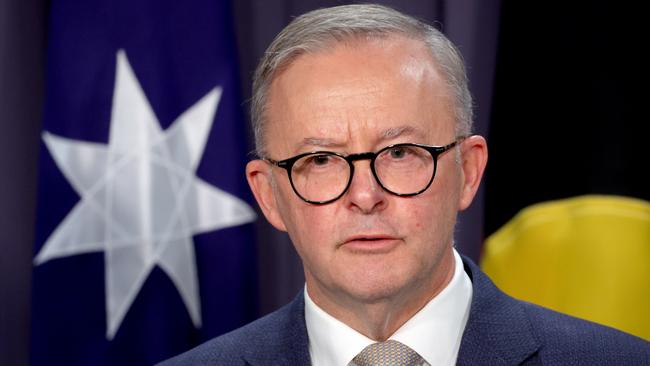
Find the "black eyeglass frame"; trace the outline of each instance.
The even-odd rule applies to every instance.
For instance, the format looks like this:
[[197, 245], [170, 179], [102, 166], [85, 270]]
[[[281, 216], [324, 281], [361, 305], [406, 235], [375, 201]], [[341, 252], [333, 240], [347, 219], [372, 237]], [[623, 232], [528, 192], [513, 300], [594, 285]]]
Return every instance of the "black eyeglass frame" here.
[[[409, 197], [419, 195], [428, 189], [432, 183], [436, 175], [438, 158], [443, 154], [458, 145], [469, 136], [463, 136], [458, 138], [452, 143], [442, 146], [435, 146], [413, 143], [401, 143], [389, 145], [375, 152], [368, 152], [352, 154], [346, 156], [337, 152], [327, 151], [314, 151], [300, 154], [283, 160], [277, 161], [270, 158], [262, 158], [267, 162], [273, 165], [286, 170], [292, 188], [296, 195], [304, 201], [311, 204], [321, 205], [330, 203], [335, 201], [342, 197], [348, 190], [351, 184], [354, 174], [354, 161], [363, 160], [370, 160], [370, 166], [374, 177], [379, 186], [387, 192], [396, 196], [405, 197]], [[392, 148], [406, 146], [414, 146], [424, 149], [431, 154], [434, 164], [434, 168], [430, 180], [423, 189], [414, 193], [396, 193], [386, 188], [382, 183], [377, 174], [375, 167], [375, 159], [383, 152]], [[307, 199], [300, 194], [293, 183], [292, 174], [292, 168], [296, 161], [306, 156], [324, 154], [337, 156], [345, 160], [348, 164], [350, 168], [350, 173], [347, 184], [340, 194], [334, 198], [323, 201], [314, 201]]]

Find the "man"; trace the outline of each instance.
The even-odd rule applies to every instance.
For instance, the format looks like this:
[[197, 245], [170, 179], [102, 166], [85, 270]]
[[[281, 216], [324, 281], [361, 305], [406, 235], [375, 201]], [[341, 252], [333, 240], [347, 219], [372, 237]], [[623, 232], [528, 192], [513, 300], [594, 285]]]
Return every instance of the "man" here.
[[[514, 300], [500, 292], [470, 260], [461, 258], [453, 248], [453, 235], [457, 212], [469, 206], [477, 190], [488, 157], [485, 139], [471, 134], [472, 103], [461, 58], [454, 46], [437, 30], [391, 9], [372, 5], [351, 5], [313, 11], [295, 19], [271, 44], [255, 74], [252, 116], [260, 159], [249, 162], [246, 172], [249, 183], [264, 216], [279, 230], [287, 231], [303, 262], [306, 288], [292, 303], [272, 314], [169, 361], [170, 365], [201, 364], [230, 365], [321, 365], [584, 364], [650, 364], [649, 344], [641, 339]], [[382, 358], [386, 363], [371, 363]]]

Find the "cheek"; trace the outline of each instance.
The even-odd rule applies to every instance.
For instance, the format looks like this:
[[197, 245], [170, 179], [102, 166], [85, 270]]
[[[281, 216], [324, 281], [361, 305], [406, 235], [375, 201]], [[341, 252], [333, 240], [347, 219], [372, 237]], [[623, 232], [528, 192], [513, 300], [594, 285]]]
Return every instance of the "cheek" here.
[[316, 243], [327, 237], [328, 233], [332, 234], [328, 227], [332, 222], [331, 216], [327, 215], [323, 207], [317, 206], [306, 206], [305, 204], [304, 209], [295, 211], [295, 219], [298, 224], [297, 227], [301, 234], [301, 239]]
[[423, 207], [413, 213], [413, 235], [420, 240], [425, 242], [424, 245], [428, 245], [428, 242], [433, 239], [439, 237], [441, 226], [440, 228], [441, 219], [440, 214], [435, 207]]
[[296, 248], [301, 252], [301, 257], [305, 252], [308, 248], [309, 252], [323, 250], [329, 247], [328, 243], [335, 235], [336, 216], [331, 214], [329, 205], [319, 206], [310, 205], [301, 201], [299, 202], [292, 202], [291, 207], [286, 213], [285, 218], [285, 223], [287, 223], [288, 232]]
[[414, 201], [405, 208], [405, 217], [409, 218], [404, 221], [410, 223], [411, 229], [413, 234], [425, 241], [434, 240], [447, 240], [454, 227], [457, 209], [454, 205], [455, 200], [454, 195], [450, 192], [432, 191], [425, 192], [421, 198]]
[[292, 225], [288, 231], [291, 240], [303, 263], [305, 270], [309, 272], [309, 275], [320, 274], [319, 276], [326, 276], [334, 267], [336, 252], [336, 239], [337, 230], [335, 217], [332, 217], [326, 207], [302, 205], [303, 209], [296, 209], [292, 211]]
[[431, 216], [429, 212], [426, 208], [421, 205], [413, 205], [409, 210], [409, 218], [408, 222], [411, 222], [415, 229], [420, 230], [427, 227], [426, 223], [430, 223], [429, 217]]

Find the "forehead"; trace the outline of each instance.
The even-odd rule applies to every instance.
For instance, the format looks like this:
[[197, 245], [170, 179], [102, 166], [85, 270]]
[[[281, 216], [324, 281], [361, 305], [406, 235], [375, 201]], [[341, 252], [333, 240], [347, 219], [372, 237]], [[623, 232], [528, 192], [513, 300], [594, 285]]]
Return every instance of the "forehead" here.
[[368, 146], [404, 136], [409, 136], [422, 143], [438, 143], [436, 139], [453, 133], [453, 120], [451, 102], [446, 84], [428, 51], [422, 42], [401, 37], [392, 37], [384, 39], [354, 40], [336, 44], [325, 50], [299, 56], [275, 76], [270, 88], [267, 103], [267, 144], [269, 152], [288, 153], [297, 152], [316, 141], [325, 141], [329, 144], [347, 148], [364, 144]]

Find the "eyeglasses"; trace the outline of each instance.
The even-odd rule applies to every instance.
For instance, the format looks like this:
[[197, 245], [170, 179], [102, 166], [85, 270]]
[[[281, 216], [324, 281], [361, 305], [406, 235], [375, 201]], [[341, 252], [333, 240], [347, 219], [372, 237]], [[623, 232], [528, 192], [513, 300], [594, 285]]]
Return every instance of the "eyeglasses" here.
[[363, 160], [370, 160], [371, 171], [379, 185], [389, 193], [399, 196], [414, 196], [422, 193], [430, 186], [435, 176], [438, 158], [464, 140], [466, 136], [444, 146], [433, 146], [411, 143], [401, 143], [388, 146], [383, 148], [377, 152], [367, 152], [349, 155], [345, 156], [336, 152], [320, 151], [305, 153], [280, 161], [267, 158], [265, 160], [271, 164], [286, 170], [293, 190], [303, 200], [312, 204], [325, 204], [335, 201], [345, 194], [351, 183], [354, 173], [354, 161]]

